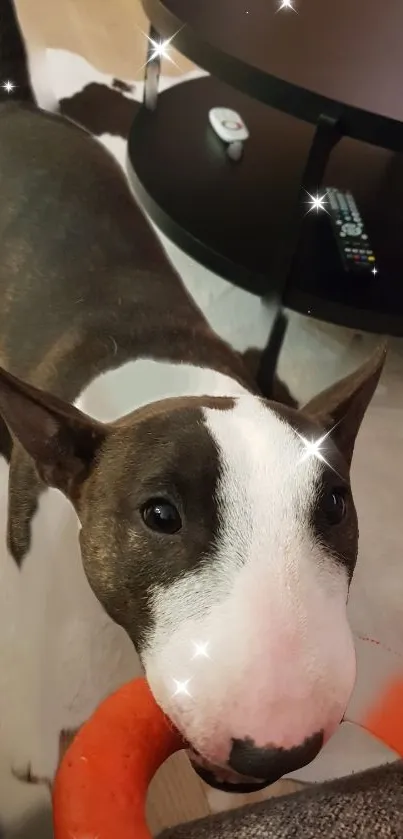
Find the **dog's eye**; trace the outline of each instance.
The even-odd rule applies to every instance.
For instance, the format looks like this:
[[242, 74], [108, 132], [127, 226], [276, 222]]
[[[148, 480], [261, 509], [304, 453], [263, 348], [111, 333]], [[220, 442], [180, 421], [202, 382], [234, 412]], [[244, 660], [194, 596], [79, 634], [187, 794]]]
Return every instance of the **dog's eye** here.
[[159, 533], [169, 535], [176, 533], [181, 529], [182, 525], [181, 517], [176, 507], [170, 502], [161, 498], [154, 498], [146, 502], [142, 509], [142, 514], [143, 520], [148, 528]]
[[327, 520], [330, 525], [338, 525], [343, 519], [347, 510], [346, 493], [341, 489], [334, 489], [325, 495], [322, 504], [322, 508]]

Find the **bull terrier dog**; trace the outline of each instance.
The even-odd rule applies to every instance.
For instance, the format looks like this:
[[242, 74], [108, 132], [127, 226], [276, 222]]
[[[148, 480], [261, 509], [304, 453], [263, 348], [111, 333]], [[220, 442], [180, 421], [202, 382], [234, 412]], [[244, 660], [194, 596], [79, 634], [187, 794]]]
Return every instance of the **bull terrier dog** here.
[[79, 728], [103, 697], [133, 674], [144, 671], [156, 699], [186, 739], [194, 770], [214, 788], [246, 791], [260, 788], [312, 761], [339, 726], [355, 682], [355, 650], [345, 610], [357, 556], [358, 528], [349, 475], [356, 435], [379, 378], [385, 357], [384, 346], [360, 369], [298, 410], [262, 398], [240, 355], [216, 335], [185, 289], [138, 205], [118, 164], [88, 133], [61, 117], [13, 103], [0, 108], [0, 490], [1, 494], [0, 615], [0, 713], [11, 766], [29, 766], [32, 776], [53, 779], [65, 733]]

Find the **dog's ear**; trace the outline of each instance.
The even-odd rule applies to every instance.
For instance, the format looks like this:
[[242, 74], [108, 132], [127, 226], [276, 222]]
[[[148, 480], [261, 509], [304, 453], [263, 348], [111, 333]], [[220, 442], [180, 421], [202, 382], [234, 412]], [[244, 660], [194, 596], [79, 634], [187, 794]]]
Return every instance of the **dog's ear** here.
[[48, 485], [59, 489], [70, 498], [74, 500], [82, 483], [89, 474], [97, 453], [105, 440], [108, 432], [107, 427], [95, 421], [64, 401], [21, 381], [0, 368], [0, 413], [8, 427], [13, 438], [18, 441], [35, 463], [40, 478]]
[[356, 437], [365, 413], [377, 386], [385, 361], [387, 350], [387, 344], [383, 343], [363, 365], [356, 371], [322, 392], [301, 409], [304, 414], [327, 430], [332, 429], [331, 437], [349, 464], [351, 463]]

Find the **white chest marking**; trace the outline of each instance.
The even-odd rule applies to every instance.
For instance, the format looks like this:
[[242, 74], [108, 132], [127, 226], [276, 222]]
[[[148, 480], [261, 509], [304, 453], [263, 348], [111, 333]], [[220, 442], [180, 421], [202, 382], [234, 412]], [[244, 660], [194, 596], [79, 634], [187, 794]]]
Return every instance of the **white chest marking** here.
[[211, 369], [198, 367], [189, 364], [160, 361], [146, 358], [128, 362], [119, 368], [100, 375], [84, 390], [76, 403], [77, 407], [99, 421], [110, 422], [136, 409], [156, 401], [171, 397], [194, 396], [224, 396], [235, 397], [246, 393], [245, 389], [230, 377]]

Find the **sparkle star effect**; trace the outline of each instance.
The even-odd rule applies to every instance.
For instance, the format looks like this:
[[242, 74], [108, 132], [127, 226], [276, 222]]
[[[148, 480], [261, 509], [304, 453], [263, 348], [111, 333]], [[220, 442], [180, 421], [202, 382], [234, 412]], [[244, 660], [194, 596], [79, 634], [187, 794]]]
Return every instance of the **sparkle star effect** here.
[[318, 214], [321, 211], [328, 212], [325, 206], [324, 206], [327, 202], [327, 194], [326, 192], [321, 195], [320, 196], [318, 192], [315, 196], [307, 192], [309, 199], [307, 203], [311, 204], [307, 212], [311, 212], [315, 209]]
[[210, 658], [208, 650], [209, 642], [194, 642], [194, 653], [193, 658]]
[[3, 90], [9, 94], [12, 93], [16, 86], [11, 80], [6, 80], [1, 86]]
[[303, 444], [303, 452], [298, 462], [301, 463], [307, 460], [308, 458], [313, 457], [328, 466], [338, 477], [342, 479], [342, 477], [332, 465], [325, 459], [323, 452], [323, 447], [327, 439], [334, 431], [338, 424], [338, 423], [318, 439], [314, 440], [309, 440], [295, 430], [295, 433]]
[[192, 679], [182, 680], [182, 681], [174, 679], [174, 683], [176, 687], [176, 689], [173, 695], [174, 697], [179, 695], [183, 696], [183, 695], [191, 697], [191, 695], [188, 689], [188, 686], [191, 680]]
[[300, 462], [304, 461], [311, 457], [315, 457], [322, 462], [326, 463], [328, 465], [326, 460], [322, 453], [322, 447], [325, 441], [331, 432], [329, 431], [321, 437], [316, 440], [309, 440], [297, 432], [296, 433], [299, 438], [303, 444], [304, 448], [303, 453], [301, 457]]
[[294, 0], [279, 0], [278, 4], [278, 8], [277, 11], [285, 10], [289, 10], [293, 11], [297, 14], [297, 11], [295, 7]]
[[304, 447], [303, 452], [299, 460], [299, 463], [305, 462], [308, 458], [313, 457], [323, 463], [333, 471], [338, 477], [342, 479], [342, 476], [337, 471], [332, 464], [328, 462], [323, 453], [323, 448], [326, 441], [334, 431], [338, 424], [338, 423], [319, 438], [313, 440], [309, 440], [297, 432], [295, 432], [298, 437], [303, 444]]
[[157, 40], [151, 37], [147, 34], [143, 32], [143, 34], [152, 48], [149, 52], [147, 59], [143, 67], [144, 67], [158, 59], [165, 59], [176, 66], [179, 69], [177, 64], [172, 57], [170, 53], [171, 46], [174, 39], [180, 30], [178, 30], [175, 34], [168, 39], [162, 40]]
[[370, 272], [374, 275], [374, 278], [378, 272], [378, 270], [375, 265]]

